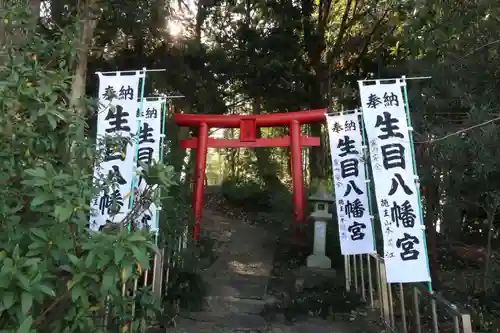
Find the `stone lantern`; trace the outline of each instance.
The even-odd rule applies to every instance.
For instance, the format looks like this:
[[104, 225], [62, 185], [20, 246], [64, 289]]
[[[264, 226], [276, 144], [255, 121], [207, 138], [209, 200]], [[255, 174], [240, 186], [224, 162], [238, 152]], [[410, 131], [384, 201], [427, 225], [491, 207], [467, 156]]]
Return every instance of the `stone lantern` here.
[[313, 252], [307, 259], [307, 267], [327, 269], [331, 268], [331, 260], [326, 255], [326, 245], [327, 223], [332, 220], [332, 215], [329, 211], [329, 205], [333, 203], [335, 200], [333, 196], [323, 192], [324, 193], [318, 193], [308, 198], [314, 205], [314, 209], [310, 216], [314, 222], [314, 235]]

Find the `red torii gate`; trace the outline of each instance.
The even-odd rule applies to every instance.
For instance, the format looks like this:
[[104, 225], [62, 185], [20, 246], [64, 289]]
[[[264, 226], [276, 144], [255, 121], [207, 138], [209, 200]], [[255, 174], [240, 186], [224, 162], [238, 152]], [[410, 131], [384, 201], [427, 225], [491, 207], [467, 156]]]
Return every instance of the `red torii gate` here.
[[[198, 127], [198, 137], [182, 140], [180, 144], [182, 148], [197, 149], [195, 176], [195, 186], [193, 204], [194, 214], [196, 223], [193, 236], [195, 240], [199, 239], [200, 227], [202, 217], [207, 148], [247, 148], [270, 147], [290, 147], [292, 170], [293, 203], [294, 209], [293, 214], [295, 223], [300, 223], [304, 221], [304, 185], [302, 169], [303, 164], [301, 151], [302, 147], [320, 146], [320, 138], [315, 137], [301, 136], [300, 125], [305, 124], [324, 121], [327, 109], [322, 109], [285, 113], [254, 115], [211, 115], [175, 114], [175, 121], [179, 126]], [[257, 130], [261, 127], [277, 127], [284, 126], [289, 127], [289, 136], [274, 138], [257, 138]], [[209, 138], [209, 128], [240, 128], [240, 139], [223, 139]]]

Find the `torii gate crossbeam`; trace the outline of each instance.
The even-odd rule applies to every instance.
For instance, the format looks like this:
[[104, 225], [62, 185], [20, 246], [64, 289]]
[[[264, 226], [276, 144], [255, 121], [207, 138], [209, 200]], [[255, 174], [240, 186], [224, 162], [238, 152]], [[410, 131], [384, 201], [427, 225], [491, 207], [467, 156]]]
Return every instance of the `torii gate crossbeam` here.
[[[175, 121], [179, 126], [198, 127], [198, 136], [181, 141], [181, 148], [197, 149], [195, 175], [195, 185], [193, 203], [194, 214], [196, 222], [193, 237], [198, 240], [202, 216], [207, 148], [247, 148], [270, 147], [290, 147], [292, 170], [292, 179], [294, 215], [294, 220], [296, 224], [304, 222], [304, 183], [302, 169], [303, 164], [301, 147], [320, 146], [320, 138], [304, 136], [301, 135], [301, 124], [324, 122], [327, 109], [321, 109], [295, 112], [259, 115], [213, 115], [175, 114]], [[240, 139], [223, 139], [209, 138], [209, 128], [240, 128]], [[289, 136], [274, 138], [257, 138], [257, 132], [260, 127], [278, 127], [285, 126], [289, 128]]]

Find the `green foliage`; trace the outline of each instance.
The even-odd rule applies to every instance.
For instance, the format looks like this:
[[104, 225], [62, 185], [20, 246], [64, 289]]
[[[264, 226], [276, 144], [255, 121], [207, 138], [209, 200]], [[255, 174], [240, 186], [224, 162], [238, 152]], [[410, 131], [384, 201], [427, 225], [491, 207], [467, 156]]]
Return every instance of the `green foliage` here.
[[194, 225], [191, 202], [192, 198], [191, 188], [186, 183], [174, 184], [169, 189], [169, 196], [162, 199], [162, 213], [160, 219], [159, 245], [165, 249], [165, 256], [170, 259], [168, 275], [168, 283], [165, 287], [162, 303], [163, 311], [161, 321], [165, 324], [170, 324], [181, 311], [200, 311], [204, 301], [207, 291], [200, 274], [200, 269], [206, 268], [205, 261], [207, 253], [204, 251], [211, 251], [210, 244], [194, 244], [189, 233]]
[[[493, 300], [483, 295], [496, 293], [495, 287], [489, 284], [499, 279], [491, 258], [496, 258], [499, 244], [498, 233], [499, 226], [497, 210], [500, 185], [498, 181], [498, 141], [500, 133], [497, 121], [485, 123], [497, 117], [499, 97], [493, 88], [499, 80], [498, 59], [499, 46], [497, 38], [498, 22], [495, 18], [498, 14], [498, 8], [488, 1], [476, 1], [473, 6], [469, 4], [450, 6], [441, 1], [417, 2], [412, 16], [405, 19], [405, 25], [399, 30], [401, 43], [399, 48], [400, 68], [410, 74], [432, 76], [431, 80], [410, 85], [410, 100], [417, 141], [426, 141], [419, 159], [419, 171], [426, 194], [424, 198], [424, 208], [431, 211], [427, 227], [439, 220], [441, 233], [438, 237], [450, 242], [460, 241], [474, 244], [478, 248], [485, 249], [485, 254], [476, 254], [474, 260], [479, 264], [479, 269], [468, 267], [463, 270], [455, 259], [446, 265], [432, 264], [440, 268], [440, 281], [445, 285], [448, 299], [459, 302], [471, 309], [473, 321], [477, 331], [497, 331], [498, 308]], [[491, 226], [485, 225], [484, 220], [491, 222]], [[465, 276], [464, 280], [457, 279], [456, 276]], [[434, 253], [433, 258], [441, 257]]]
[[232, 179], [228, 179], [223, 182], [221, 186], [221, 190], [223, 195], [228, 201], [237, 205], [246, 205], [244, 204], [259, 206], [264, 206], [268, 204], [268, 198], [262, 193], [263, 189], [263, 185], [252, 180], [247, 180], [239, 181]]
[[173, 276], [173, 277], [169, 283], [165, 300], [168, 301], [170, 306], [174, 305], [178, 308], [172, 309], [167, 309], [171, 314], [172, 317], [180, 311], [198, 312], [202, 310], [205, 300], [204, 298], [207, 294], [207, 287], [202, 277], [198, 272], [191, 270], [175, 270]]
[[317, 178], [313, 178], [309, 187], [309, 195], [311, 195], [324, 194], [333, 196], [335, 195], [335, 191], [333, 182], [332, 178], [323, 179]]
[[226, 179], [221, 186], [221, 193], [227, 202], [236, 209], [241, 209], [243, 213], [250, 221], [261, 224], [267, 227], [275, 228], [280, 231], [290, 226], [292, 222], [292, 215], [293, 211], [292, 200], [292, 194], [287, 190], [282, 187], [274, 188], [270, 188], [261, 183], [253, 181], [237, 181], [233, 179]]
[[191, 206], [192, 197], [190, 187], [182, 183], [180, 184], [174, 184], [169, 187], [168, 196], [161, 197], [162, 206], [162, 210], [160, 218], [160, 231], [158, 245], [166, 248], [171, 251], [170, 255], [181, 255], [172, 244], [179, 242], [179, 237], [182, 236], [184, 238], [189, 236], [185, 233], [192, 228], [194, 224], [194, 219]]
[[[4, 61], [0, 71], [0, 155], [0, 310], [0, 332], [28, 333], [33, 332], [97, 332], [105, 329], [97, 320], [107, 311], [110, 320], [123, 325], [132, 320], [131, 331], [143, 330], [162, 307], [147, 288], [138, 289], [137, 298], [122, 292], [122, 285], [127, 291], [150, 265], [151, 255], [158, 251], [148, 231], [127, 232], [127, 227], [144, 206], [137, 204], [132, 212], [117, 228], [98, 233], [88, 233], [89, 204], [96, 191], [102, 190], [93, 185], [93, 166], [98, 157], [94, 140], [81, 136], [84, 132], [85, 118], [68, 105], [73, 69], [71, 63], [79, 38], [78, 21], [57, 32], [58, 39], [48, 39], [39, 34], [29, 6], [16, 2], [3, 21], [6, 33], [2, 43], [0, 58]], [[146, 201], [159, 202], [172, 184], [172, 169], [158, 163], [143, 172], [148, 183]], [[108, 179], [102, 179], [103, 186], [116, 186]], [[133, 315], [132, 306], [137, 309]]]

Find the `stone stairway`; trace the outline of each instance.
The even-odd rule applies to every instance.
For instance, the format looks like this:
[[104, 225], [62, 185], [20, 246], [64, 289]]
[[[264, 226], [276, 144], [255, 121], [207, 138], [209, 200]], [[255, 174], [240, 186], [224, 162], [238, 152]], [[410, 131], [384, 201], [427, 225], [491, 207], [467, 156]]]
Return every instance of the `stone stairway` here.
[[180, 322], [177, 328], [177, 332], [235, 332], [244, 331], [267, 332], [268, 324], [260, 314], [268, 301], [266, 297], [266, 288], [272, 270], [274, 250], [274, 238], [260, 228], [241, 221], [232, 221], [228, 218], [207, 211], [205, 220], [210, 220], [204, 225], [205, 231], [225, 245], [221, 250], [217, 260], [202, 275], [209, 287], [204, 311], [187, 314]]
[[260, 333], [343, 333], [366, 332], [354, 329], [352, 324], [343, 322], [337, 323], [319, 319], [308, 319], [292, 325], [286, 325], [283, 319], [276, 318], [270, 319], [262, 314], [266, 308], [273, 307], [276, 299], [267, 295], [266, 290], [272, 273], [276, 241], [275, 235], [264, 227], [252, 225], [243, 221], [234, 221], [220, 214], [208, 211], [204, 214], [206, 222], [202, 227], [206, 233], [223, 245], [216, 261], [202, 274], [209, 288], [204, 311], [186, 314], [176, 320], [176, 327], [167, 329], [166, 332], [179, 333], [235, 333], [239, 332]]

